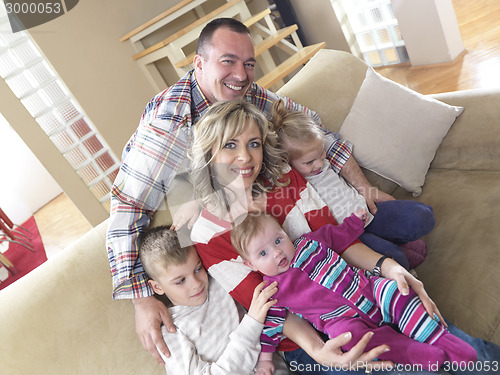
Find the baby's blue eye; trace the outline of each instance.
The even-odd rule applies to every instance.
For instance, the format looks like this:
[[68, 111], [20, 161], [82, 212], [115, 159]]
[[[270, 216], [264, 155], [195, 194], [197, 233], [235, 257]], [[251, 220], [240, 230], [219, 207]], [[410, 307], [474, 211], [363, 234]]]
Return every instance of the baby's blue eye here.
[[282, 241], [282, 239], [281, 238], [277, 238], [275, 241], [275, 245], [279, 245]]
[[268, 253], [264, 250], [260, 252], [259, 255], [262, 256], [266, 256], [267, 254]]

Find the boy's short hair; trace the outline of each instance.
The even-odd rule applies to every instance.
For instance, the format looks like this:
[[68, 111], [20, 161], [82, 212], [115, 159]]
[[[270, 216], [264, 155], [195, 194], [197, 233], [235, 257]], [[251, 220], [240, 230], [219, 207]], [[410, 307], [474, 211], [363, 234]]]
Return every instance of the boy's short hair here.
[[147, 231], [142, 237], [139, 249], [139, 256], [143, 267], [148, 276], [154, 279], [157, 277], [157, 269], [164, 269], [171, 265], [178, 265], [184, 263], [186, 259], [188, 251], [191, 247], [181, 247], [178, 238], [177, 233], [166, 226], [160, 226]]
[[243, 221], [233, 226], [231, 233], [231, 241], [234, 248], [243, 259], [246, 259], [248, 256], [246, 248], [250, 240], [256, 235], [264, 231], [265, 219], [270, 219], [276, 222], [278, 221], [272, 216], [263, 212], [249, 212]]

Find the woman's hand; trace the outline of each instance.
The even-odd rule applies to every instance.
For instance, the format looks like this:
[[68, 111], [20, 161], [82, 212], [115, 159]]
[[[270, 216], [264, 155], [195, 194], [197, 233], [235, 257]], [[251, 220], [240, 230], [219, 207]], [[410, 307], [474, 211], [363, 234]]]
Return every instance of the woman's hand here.
[[159, 353], [159, 351], [166, 357], [170, 357], [170, 353], [166, 345], [161, 332], [161, 324], [165, 325], [167, 331], [172, 333], [176, 331], [167, 308], [163, 303], [152, 296], [149, 297], [133, 299], [133, 303], [135, 308], [135, 316], [136, 332], [143, 346], [160, 364], [164, 365], [164, 361]]
[[375, 361], [380, 355], [390, 350], [387, 345], [380, 345], [366, 352], [364, 350], [373, 336], [373, 332], [366, 333], [357, 344], [348, 351], [344, 352], [341, 347], [347, 344], [352, 338], [352, 334], [349, 332], [326, 341], [321, 351], [321, 357], [312, 357], [318, 362], [332, 367], [339, 364], [345, 370], [359, 370], [364, 369], [371, 370], [370, 366], [376, 365], [377, 369], [389, 370], [394, 367], [394, 363], [390, 361]]
[[184, 226], [187, 222], [187, 228], [191, 230], [199, 215], [200, 210], [199, 206], [195, 200], [184, 203], [175, 213], [172, 218], [172, 224], [170, 228], [172, 230], [178, 230]]
[[436, 314], [443, 325], [447, 328], [447, 325], [438, 309], [436, 305], [428, 295], [424, 288], [423, 283], [412, 275], [405, 269], [395, 261], [389, 258], [382, 263], [381, 270], [381, 275], [386, 278], [394, 280], [397, 282], [399, 291], [404, 295], [408, 295], [410, 288], [418, 295], [422, 302], [427, 313], [432, 317]]
[[[352, 334], [347, 332], [325, 342], [321, 338], [309, 322], [292, 313], [287, 313], [287, 315], [283, 329], [283, 333], [295, 342], [313, 358], [317, 362], [331, 367], [340, 366], [346, 369], [352, 370], [358, 367], [361, 368], [367, 363], [369, 364], [383, 353], [389, 350], [388, 345], [380, 345], [366, 352], [364, 350], [373, 336], [373, 332], [368, 332], [356, 345], [346, 352], [342, 351], [342, 346], [347, 344], [352, 338]], [[381, 368], [389, 369], [395, 365], [390, 361], [377, 361], [372, 363]]]
[[248, 311], [248, 315], [257, 321], [263, 324], [265, 320], [269, 308], [276, 304], [277, 300], [269, 300], [277, 291], [277, 283], [276, 281], [270, 284], [266, 287], [267, 282], [263, 281], [255, 288], [252, 299], [251, 304]]

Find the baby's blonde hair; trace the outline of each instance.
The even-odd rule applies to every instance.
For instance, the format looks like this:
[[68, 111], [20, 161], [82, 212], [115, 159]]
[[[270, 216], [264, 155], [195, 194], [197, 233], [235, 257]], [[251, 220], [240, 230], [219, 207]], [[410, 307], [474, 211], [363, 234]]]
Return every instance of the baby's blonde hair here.
[[277, 224], [277, 220], [272, 216], [263, 212], [249, 212], [243, 221], [233, 226], [231, 233], [231, 242], [234, 248], [243, 259], [247, 259], [248, 255], [245, 249], [252, 238], [264, 231], [265, 224], [266, 220], [274, 220]]
[[[193, 131], [194, 137], [192, 146], [189, 152], [189, 156], [192, 161], [191, 179], [195, 190], [195, 198], [204, 205], [211, 204], [217, 207], [225, 204], [221, 192], [215, 190], [210, 166], [216, 153], [221, 149], [232, 139], [244, 132], [248, 121], [254, 122], [258, 127], [262, 136], [263, 154], [263, 165], [260, 173], [253, 187], [254, 192], [262, 192], [271, 190], [275, 186], [286, 186], [284, 182], [280, 180], [284, 175], [286, 166], [282, 152], [277, 146], [277, 136], [269, 127], [269, 123], [264, 114], [253, 105], [245, 101], [233, 101], [219, 102], [212, 105], [205, 114], [195, 126]], [[217, 150], [212, 154], [213, 149]]]
[[315, 140], [323, 141], [324, 134], [320, 127], [315, 123], [312, 117], [305, 113], [286, 109], [281, 99], [273, 103], [270, 115], [271, 128], [275, 131], [278, 137], [278, 145], [284, 151], [287, 161], [290, 162], [301, 157], [304, 153], [309, 151], [313, 147], [318, 147], [311, 143]]

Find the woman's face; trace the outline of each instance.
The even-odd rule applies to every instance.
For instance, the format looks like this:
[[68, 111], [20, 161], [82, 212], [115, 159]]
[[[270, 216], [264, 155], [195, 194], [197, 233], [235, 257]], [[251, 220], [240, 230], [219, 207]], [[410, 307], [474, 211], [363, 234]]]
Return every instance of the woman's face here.
[[212, 148], [212, 154], [214, 157], [212, 162], [218, 182], [222, 185], [229, 188], [233, 187], [247, 190], [251, 188], [260, 172], [263, 160], [263, 145], [262, 136], [259, 128], [254, 121], [248, 120], [246, 124], [245, 129], [241, 134], [230, 140], [219, 150]]

